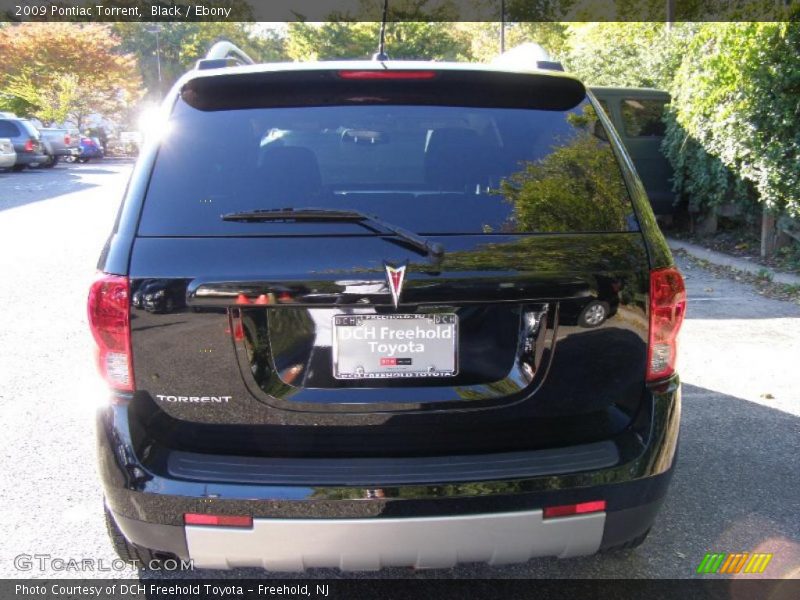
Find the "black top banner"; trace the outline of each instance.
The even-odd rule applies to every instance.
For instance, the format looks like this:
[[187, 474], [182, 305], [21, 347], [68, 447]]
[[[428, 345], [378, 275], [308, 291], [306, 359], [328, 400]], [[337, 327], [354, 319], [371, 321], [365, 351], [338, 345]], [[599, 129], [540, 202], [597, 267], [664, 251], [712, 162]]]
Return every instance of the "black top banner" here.
[[[585, 22], [604, 21], [673, 22], [690, 21], [782, 21], [798, 19], [800, 0], [469, 0], [389, 0], [388, 21], [429, 21], [536, 22], [559, 21]], [[33, 0], [0, 0], [0, 21], [160, 22], [193, 21], [278, 22], [303, 21], [381, 21], [384, 0], [65, 0], [55, 1]]]

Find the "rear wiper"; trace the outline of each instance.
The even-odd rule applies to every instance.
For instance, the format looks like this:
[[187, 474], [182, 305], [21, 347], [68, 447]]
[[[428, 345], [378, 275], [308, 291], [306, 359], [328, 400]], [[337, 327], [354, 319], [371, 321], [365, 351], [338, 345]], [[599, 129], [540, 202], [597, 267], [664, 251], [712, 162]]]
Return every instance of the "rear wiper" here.
[[354, 210], [315, 208], [285, 208], [281, 209], [262, 209], [224, 214], [220, 217], [225, 221], [250, 222], [280, 221], [329, 222], [351, 222], [359, 224], [377, 232], [376, 226], [397, 236], [419, 251], [436, 259], [440, 259], [444, 254], [444, 247], [439, 243], [428, 240], [414, 233], [396, 225], [389, 223], [378, 217]]

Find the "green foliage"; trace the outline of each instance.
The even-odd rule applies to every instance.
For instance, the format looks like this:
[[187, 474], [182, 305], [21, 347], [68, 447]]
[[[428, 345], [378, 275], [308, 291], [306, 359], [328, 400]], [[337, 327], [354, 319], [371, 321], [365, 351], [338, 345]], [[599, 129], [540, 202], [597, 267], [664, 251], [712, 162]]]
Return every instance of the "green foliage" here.
[[[589, 84], [631, 87], [659, 87], [673, 94], [672, 112], [667, 118], [667, 134], [663, 148], [675, 171], [674, 188], [698, 210], [734, 201], [752, 212], [758, 203], [800, 218], [800, 36], [800, 9], [796, 8], [781, 22], [732, 22], [678, 23], [668, 29], [662, 22], [572, 23], [567, 28], [566, 67]], [[619, 1], [616, 8], [621, 11], [641, 9]], [[682, 8], [692, 11], [706, 10], [702, 3]], [[748, 7], [732, 7], [741, 19]], [[765, 10], [761, 4], [748, 10]], [[659, 8], [651, 2], [651, 11]]]
[[87, 114], [91, 111], [90, 98], [81, 91], [79, 77], [73, 73], [54, 73], [46, 86], [39, 85], [33, 78], [30, 69], [26, 69], [10, 77], [6, 83], [3, 94], [12, 101], [8, 103], [17, 114], [31, 114], [46, 124], [62, 123], [70, 119], [74, 113]]
[[567, 54], [564, 59], [567, 70], [577, 75], [588, 85], [668, 88], [674, 74], [681, 63], [684, 47], [698, 25], [690, 23], [676, 24], [669, 30], [663, 22], [598, 22], [594, 23], [571, 23], [567, 28]]
[[662, 150], [674, 169], [674, 191], [683, 199], [687, 201], [692, 212], [702, 212], [709, 207], [730, 203], [736, 203], [748, 210], [755, 206], [756, 196], [753, 189], [735, 171], [723, 164], [719, 157], [711, 154], [676, 121], [674, 113], [670, 112], [666, 115], [667, 128]]
[[[255, 26], [249, 23], [233, 22], [184, 22], [176, 21], [162, 23], [118, 22], [112, 27], [121, 40], [120, 49], [136, 56], [144, 85], [156, 97], [165, 92], [181, 75], [194, 66], [197, 60], [203, 57], [216, 41], [229, 40], [259, 61], [285, 61], [284, 40], [276, 30]], [[155, 31], [159, 27], [158, 40], [162, 79], [159, 91], [157, 56], [157, 43]]]
[[140, 80], [136, 75], [134, 57], [118, 51], [119, 41], [105, 24], [45, 23], [28, 22], [0, 28], [0, 110], [10, 110], [20, 115], [38, 118], [47, 124], [71, 121], [80, 127], [91, 113], [109, 116], [118, 114], [129, 106], [139, 96]]
[[[394, 0], [389, 3], [385, 42], [386, 52], [393, 60], [471, 60], [471, 39], [454, 22], [457, 18], [458, 12], [450, 2], [438, 0]], [[359, 15], [357, 20], [348, 14], [332, 13], [325, 23], [311, 24], [301, 18], [288, 24], [287, 39], [287, 55], [294, 60], [368, 59], [377, 51], [383, 3], [375, 0], [360, 0], [354, 14]]]
[[627, 203], [620, 201], [627, 193], [615, 158], [607, 143], [602, 142], [587, 131], [581, 130], [571, 142], [556, 149], [545, 158], [537, 162], [527, 162], [524, 168], [501, 182], [500, 190], [514, 207], [514, 220], [520, 230], [546, 232], [597, 231], [609, 231], [624, 230]]
[[[701, 26], [689, 45], [684, 59], [673, 82], [673, 106], [677, 122], [706, 152], [717, 158], [723, 167], [752, 183], [762, 204], [776, 211], [785, 211], [795, 218], [800, 216], [800, 66], [800, 22], [769, 23], [708, 23]], [[666, 151], [678, 167], [685, 158], [676, 148], [680, 136], [672, 125]], [[678, 187], [707, 186], [723, 183], [722, 169], [715, 170], [715, 182], [710, 185], [701, 181], [695, 168], [690, 183], [677, 182]]]
[[[376, 52], [378, 46], [380, 22], [354, 22], [332, 21], [321, 24], [294, 22], [288, 24], [287, 53], [290, 58], [298, 60], [366, 59]], [[410, 21], [399, 23], [386, 23], [386, 51], [393, 60], [462, 60], [471, 58], [471, 48], [470, 39], [449, 23]]]

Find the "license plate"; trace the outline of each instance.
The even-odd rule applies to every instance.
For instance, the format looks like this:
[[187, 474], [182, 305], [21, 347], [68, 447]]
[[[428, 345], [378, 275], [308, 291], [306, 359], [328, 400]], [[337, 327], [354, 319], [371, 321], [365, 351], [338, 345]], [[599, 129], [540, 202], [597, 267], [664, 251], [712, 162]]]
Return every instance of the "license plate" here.
[[390, 315], [334, 315], [333, 320], [333, 372], [336, 379], [372, 379], [455, 376], [458, 370], [457, 357], [458, 320], [455, 314], [394, 314]]

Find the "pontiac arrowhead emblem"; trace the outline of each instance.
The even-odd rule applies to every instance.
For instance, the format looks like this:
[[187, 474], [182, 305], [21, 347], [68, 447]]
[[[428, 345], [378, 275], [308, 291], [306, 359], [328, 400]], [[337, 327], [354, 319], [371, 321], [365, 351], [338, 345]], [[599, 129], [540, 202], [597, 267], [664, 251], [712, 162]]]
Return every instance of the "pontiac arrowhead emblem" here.
[[384, 263], [387, 277], [387, 281], [392, 297], [395, 309], [397, 309], [399, 304], [401, 294], [408, 262], [400, 266], [393, 266], [387, 263]]

